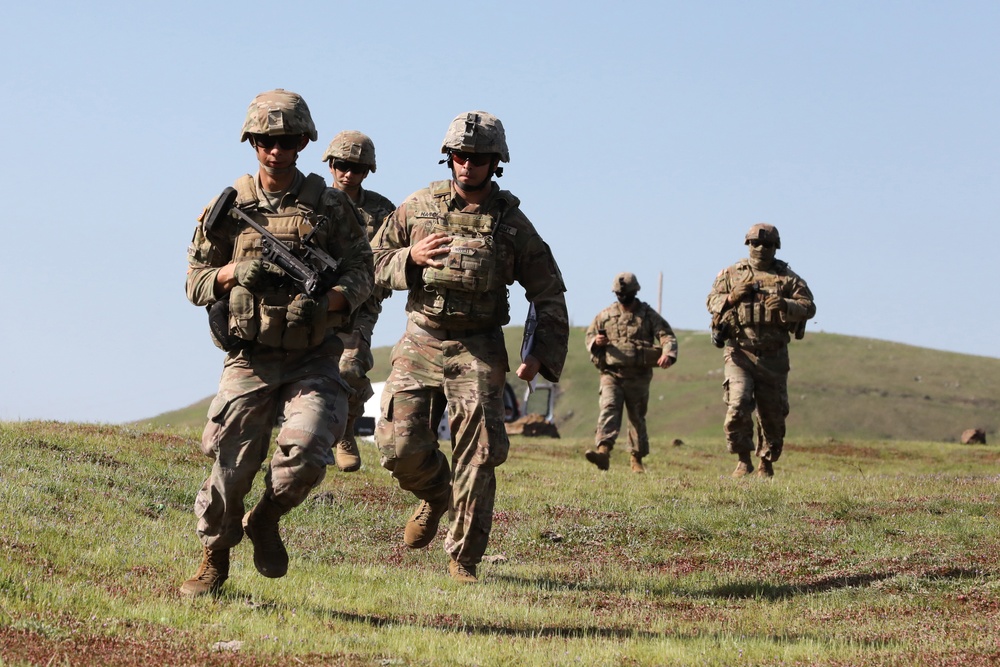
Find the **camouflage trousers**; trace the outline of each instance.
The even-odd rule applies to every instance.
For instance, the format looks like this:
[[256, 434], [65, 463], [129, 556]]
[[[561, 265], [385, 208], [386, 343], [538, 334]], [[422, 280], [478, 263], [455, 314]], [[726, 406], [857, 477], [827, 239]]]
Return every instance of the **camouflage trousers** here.
[[[787, 346], [766, 354], [757, 355], [727, 345], [725, 359], [724, 400], [727, 406], [724, 428], [728, 451], [735, 454], [755, 452], [759, 458], [774, 462], [778, 460], [782, 452], [785, 433], [785, 420], [789, 412], [787, 389], [788, 360]], [[757, 441], [754, 447], [754, 428], [753, 415], [756, 411], [757, 418]]]
[[265, 492], [286, 511], [300, 504], [324, 478], [326, 466], [333, 463], [332, 447], [343, 433], [347, 407], [347, 389], [338, 374], [337, 365], [340, 343], [334, 336], [317, 349], [291, 352], [256, 347], [249, 350], [230, 352], [226, 359], [218, 393], [210, 406], [201, 444], [202, 452], [214, 460], [210, 475], [197, 495], [194, 512], [198, 518], [197, 532], [204, 546], [215, 549], [232, 548], [243, 538], [242, 519], [245, 512], [244, 500], [268, 453], [274, 425], [279, 425], [275, 449], [265, 477]]
[[[372, 369], [374, 362], [370, 345], [371, 333], [358, 328], [348, 334], [341, 334], [340, 338], [344, 345], [344, 351], [340, 358], [339, 369], [342, 378], [352, 391], [348, 399], [348, 412], [349, 422], [354, 423], [364, 412], [365, 403], [375, 394], [367, 374]], [[353, 434], [344, 434], [349, 438]]]
[[[486, 550], [492, 525], [496, 488], [495, 468], [507, 459], [509, 442], [504, 425], [504, 407], [502, 398], [507, 368], [507, 356], [502, 331], [496, 330], [455, 340], [442, 340], [424, 333], [411, 325], [392, 351], [392, 369], [382, 394], [381, 415], [376, 431], [376, 441], [381, 453], [383, 467], [390, 470], [401, 488], [424, 500], [436, 500], [449, 496], [448, 531], [444, 549], [456, 561], [469, 565], [479, 564]], [[437, 441], [436, 426], [446, 406], [452, 440], [451, 468]]]
[[612, 450], [622, 427], [623, 412], [627, 412], [628, 420], [628, 452], [640, 458], [649, 455], [649, 442], [646, 424], [646, 417], [649, 399], [649, 388], [652, 377], [652, 368], [638, 374], [623, 375], [618, 373], [602, 372], [600, 379], [599, 413], [595, 435], [596, 446], [604, 445]]

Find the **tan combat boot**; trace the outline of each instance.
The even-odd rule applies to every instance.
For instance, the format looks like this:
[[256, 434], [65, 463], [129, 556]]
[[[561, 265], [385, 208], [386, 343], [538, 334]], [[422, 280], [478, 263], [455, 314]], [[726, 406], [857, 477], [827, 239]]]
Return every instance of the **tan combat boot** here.
[[610, 455], [610, 448], [606, 445], [603, 444], [598, 446], [596, 450], [588, 450], [585, 454], [585, 458], [599, 469], [605, 471], [609, 469]]
[[449, 572], [451, 577], [457, 582], [465, 584], [471, 584], [479, 582], [476, 575], [476, 565], [464, 565], [452, 559], [449, 561]]
[[751, 457], [749, 453], [740, 453], [738, 465], [732, 474], [732, 477], [739, 478], [746, 476], [753, 472], [754, 468]]
[[184, 595], [190, 597], [196, 597], [208, 594], [216, 594], [228, 578], [230, 562], [230, 549], [211, 549], [204, 547], [202, 560], [195, 574], [181, 585], [180, 592]]
[[448, 511], [448, 497], [446, 494], [442, 499], [434, 501], [422, 500], [406, 524], [404, 531], [404, 543], [407, 547], [415, 549], [424, 547], [431, 543], [436, 535], [441, 517]]
[[259, 573], [266, 577], [277, 578], [284, 576], [287, 572], [288, 564], [288, 555], [281, 538], [279, 530], [279, 519], [286, 512], [265, 494], [251, 512], [245, 515], [243, 521], [244, 532], [254, 546], [254, 564]]
[[757, 476], [762, 477], [770, 478], [774, 476], [773, 464], [770, 460], [761, 459], [759, 466], [757, 470]]
[[644, 465], [642, 463], [642, 457], [635, 454], [632, 454], [630, 459], [631, 471], [635, 473], [644, 473], [645, 471]]
[[334, 450], [334, 456], [336, 465], [341, 472], [353, 472], [359, 470], [362, 464], [360, 454], [354, 432], [354, 427], [355, 419], [352, 417], [348, 417], [344, 435], [336, 444]]

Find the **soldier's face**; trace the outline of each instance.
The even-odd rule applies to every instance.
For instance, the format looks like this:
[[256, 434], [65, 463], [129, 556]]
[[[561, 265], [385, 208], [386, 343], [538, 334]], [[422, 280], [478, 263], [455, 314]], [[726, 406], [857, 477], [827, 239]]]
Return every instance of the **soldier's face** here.
[[350, 191], [358, 189], [369, 173], [369, 167], [356, 163], [339, 160], [333, 160], [331, 167], [331, 171], [336, 189]]
[[481, 185], [491, 177], [495, 167], [495, 161], [493, 155], [481, 154], [453, 153], [451, 158], [454, 181], [460, 186], [476, 187]]
[[258, 135], [251, 135], [251, 142], [255, 149], [258, 160], [263, 167], [276, 170], [285, 169], [294, 166], [298, 154], [309, 141], [308, 137], [301, 135], [284, 135], [280, 136]]
[[750, 258], [763, 264], [768, 264], [774, 260], [776, 252], [776, 247], [773, 242], [760, 240], [749, 240], [750, 252]]

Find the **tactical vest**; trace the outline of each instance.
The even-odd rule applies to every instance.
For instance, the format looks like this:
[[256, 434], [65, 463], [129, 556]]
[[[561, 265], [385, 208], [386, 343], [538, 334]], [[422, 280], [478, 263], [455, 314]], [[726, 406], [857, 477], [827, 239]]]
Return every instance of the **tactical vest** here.
[[752, 276], [753, 293], [752, 298], [740, 302], [734, 309], [736, 319], [741, 337], [750, 341], [762, 344], [776, 344], [787, 343], [789, 339], [789, 332], [795, 329], [796, 325], [788, 322], [785, 314], [779, 311], [767, 309], [765, 303], [768, 296], [777, 295], [788, 298], [788, 264], [776, 259], [770, 271], [755, 271], [746, 260], [728, 268], [730, 288]]
[[[298, 292], [292, 285], [277, 285], [255, 294], [240, 286], [233, 287], [229, 299], [229, 320], [230, 332], [242, 339], [271, 347], [289, 350], [298, 350], [316, 346], [323, 342], [330, 322], [319, 315], [311, 327], [288, 327], [286, 321], [287, 307]], [[235, 205], [293, 250], [300, 248], [302, 238], [321, 222], [316, 212], [326, 187], [324, 179], [316, 174], [309, 174], [303, 183], [297, 197], [295, 209], [277, 213], [268, 212], [260, 209], [253, 176], [245, 175], [236, 181], [237, 198]], [[235, 263], [260, 257], [262, 252], [261, 234], [246, 224], [235, 237], [231, 261]], [[313, 240], [323, 248], [327, 235], [326, 226], [321, 226]]]
[[450, 211], [451, 189], [449, 180], [431, 184], [428, 197], [418, 199], [416, 218], [424, 223], [426, 235], [438, 232], [450, 235], [450, 252], [443, 260], [444, 266], [440, 268], [424, 267], [422, 289], [410, 298], [418, 303], [421, 311], [440, 326], [471, 328], [501, 325], [509, 321], [506, 285], [513, 280], [513, 241], [501, 241], [496, 233], [504, 213], [511, 203], [507, 193], [501, 193], [497, 210], [492, 214], [472, 214]]
[[610, 368], [642, 369], [655, 367], [662, 354], [662, 348], [657, 341], [646, 340], [643, 331], [646, 320], [644, 316], [648, 310], [648, 305], [642, 303], [630, 317], [613, 317], [606, 320], [603, 326], [610, 341], [604, 348], [603, 363]]

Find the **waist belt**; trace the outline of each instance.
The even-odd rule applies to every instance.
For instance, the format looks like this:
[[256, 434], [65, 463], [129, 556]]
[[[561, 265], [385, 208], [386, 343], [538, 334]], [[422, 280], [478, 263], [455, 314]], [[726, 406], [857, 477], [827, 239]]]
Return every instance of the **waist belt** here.
[[774, 353], [786, 347], [785, 343], [777, 341], [762, 344], [747, 340], [737, 340], [735, 346], [746, 351], [757, 355]]
[[407, 332], [417, 334], [429, 336], [441, 340], [454, 340], [496, 332], [498, 327], [494, 327], [463, 329], [443, 329], [420, 326], [411, 321], [408, 321], [407, 328]]

